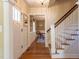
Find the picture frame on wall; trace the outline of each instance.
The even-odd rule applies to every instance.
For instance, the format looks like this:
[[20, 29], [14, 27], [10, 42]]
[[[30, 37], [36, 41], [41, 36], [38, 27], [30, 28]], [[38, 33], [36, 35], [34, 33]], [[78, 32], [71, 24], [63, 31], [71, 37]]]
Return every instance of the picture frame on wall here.
[[25, 27], [28, 23], [28, 16], [26, 14], [22, 13], [23, 24]]

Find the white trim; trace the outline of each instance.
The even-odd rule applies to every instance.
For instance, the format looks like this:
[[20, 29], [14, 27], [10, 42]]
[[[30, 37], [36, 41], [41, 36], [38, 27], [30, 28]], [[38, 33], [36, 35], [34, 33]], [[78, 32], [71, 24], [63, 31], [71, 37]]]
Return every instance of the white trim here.
[[31, 15], [39, 15], [37, 16], [41, 15], [45, 17], [45, 47], [48, 47], [47, 38], [46, 32], [47, 34], [46, 25], [46, 21], [47, 17], [46, 19], [46, 14], [34, 13], [29, 13], [29, 17]]
[[51, 26], [51, 53], [54, 54], [55, 54], [56, 49], [55, 44], [55, 28], [53, 23]]
[[9, 3], [7, 2], [3, 2], [3, 6], [4, 18], [3, 26], [4, 38], [4, 59], [10, 59], [10, 41], [9, 28]]

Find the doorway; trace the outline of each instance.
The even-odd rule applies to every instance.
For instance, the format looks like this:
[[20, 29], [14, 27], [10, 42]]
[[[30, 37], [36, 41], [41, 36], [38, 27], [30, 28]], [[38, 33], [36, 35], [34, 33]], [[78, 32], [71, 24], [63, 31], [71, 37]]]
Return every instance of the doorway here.
[[45, 16], [43, 15], [30, 15], [30, 31], [37, 33], [36, 34], [36, 42], [39, 43], [46, 45], [45, 44]]

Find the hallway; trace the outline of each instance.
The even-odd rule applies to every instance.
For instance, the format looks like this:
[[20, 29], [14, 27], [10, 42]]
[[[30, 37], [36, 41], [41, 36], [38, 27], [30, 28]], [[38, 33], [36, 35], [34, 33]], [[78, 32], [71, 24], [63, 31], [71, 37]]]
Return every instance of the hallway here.
[[49, 49], [44, 47], [44, 44], [39, 43], [35, 42], [34, 42], [30, 48], [29, 48], [27, 52], [24, 53], [20, 59], [51, 59], [50, 52], [49, 54]]
[[[67, 58], [72, 59], [79, 59], [79, 0], [0, 0], [0, 32], [0, 59], [60, 59], [58, 58], [63, 59]], [[39, 40], [36, 40], [37, 39]]]

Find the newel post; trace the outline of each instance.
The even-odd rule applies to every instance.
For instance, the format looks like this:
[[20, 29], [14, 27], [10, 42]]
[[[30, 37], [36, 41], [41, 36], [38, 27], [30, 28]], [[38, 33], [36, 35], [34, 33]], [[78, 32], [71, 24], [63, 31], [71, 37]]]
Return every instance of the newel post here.
[[56, 49], [55, 46], [56, 48], [55, 43], [55, 28], [54, 24], [52, 25], [51, 26], [51, 54], [54, 54], [56, 50]]

